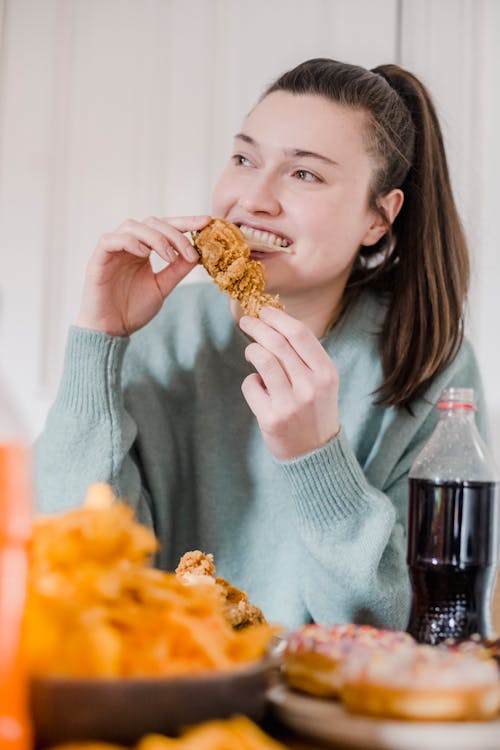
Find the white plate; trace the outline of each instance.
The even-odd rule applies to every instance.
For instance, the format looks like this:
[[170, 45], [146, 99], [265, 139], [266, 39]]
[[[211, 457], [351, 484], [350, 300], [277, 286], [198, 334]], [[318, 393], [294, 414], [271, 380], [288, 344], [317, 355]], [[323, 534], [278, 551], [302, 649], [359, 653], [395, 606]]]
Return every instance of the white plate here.
[[421, 723], [379, 719], [354, 715], [347, 712], [341, 704], [333, 700], [320, 699], [293, 691], [282, 685], [277, 685], [268, 690], [268, 697], [278, 718], [286, 725], [298, 733], [361, 750], [447, 750], [500, 750], [500, 720], [481, 722], [430, 722]]

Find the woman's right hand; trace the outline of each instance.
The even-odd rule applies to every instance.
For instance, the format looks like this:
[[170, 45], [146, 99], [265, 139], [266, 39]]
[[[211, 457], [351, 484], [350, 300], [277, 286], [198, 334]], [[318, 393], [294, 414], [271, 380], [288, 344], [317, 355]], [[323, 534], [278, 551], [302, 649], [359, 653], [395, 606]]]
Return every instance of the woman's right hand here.
[[[77, 321], [79, 327], [91, 329], [117, 336], [127, 336], [147, 324], [159, 311], [165, 298], [179, 282], [198, 263], [199, 255], [183, 233], [201, 229], [209, 223], [211, 216], [200, 216], [163, 219], [151, 217], [141, 222], [131, 219], [125, 221], [115, 232], [102, 235], [88, 263], [81, 306]], [[157, 273], [152, 270], [149, 256], [153, 250], [169, 265]]]

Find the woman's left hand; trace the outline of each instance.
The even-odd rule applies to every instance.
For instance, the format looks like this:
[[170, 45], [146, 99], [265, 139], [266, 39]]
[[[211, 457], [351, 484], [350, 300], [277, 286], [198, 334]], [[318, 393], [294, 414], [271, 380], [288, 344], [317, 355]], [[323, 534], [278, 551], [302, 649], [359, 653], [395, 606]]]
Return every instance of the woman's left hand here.
[[242, 384], [242, 392], [250, 408], [256, 417], [265, 442], [272, 454], [278, 459], [284, 460], [300, 456], [325, 444], [339, 432], [338, 393], [339, 378], [337, 370], [320, 342], [306, 325], [282, 311], [271, 307], [264, 307], [259, 314], [259, 318], [241, 317], [239, 324], [242, 330], [255, 341], [246, 348], [245, 357], [258, 371], [246, 377]]

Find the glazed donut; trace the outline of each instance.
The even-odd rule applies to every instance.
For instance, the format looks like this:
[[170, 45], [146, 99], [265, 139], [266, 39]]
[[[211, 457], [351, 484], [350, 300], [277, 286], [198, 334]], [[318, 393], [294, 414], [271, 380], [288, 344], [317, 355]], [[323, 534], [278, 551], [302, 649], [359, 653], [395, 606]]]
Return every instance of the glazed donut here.
[[496, 662], [473, 653], [426, 645], [417, 645], [413, 648], [392, 652], [379, 649], [357, 654], [345, 665], [340, 693], [342, 702], [350, 712], [380, 717], [421, 721], [462, 721], [491, 719], [497, 715], [500, 708], [500, 682]]
[[283, 670], [288, 682], [292, 687], [317, 696], [330, 697], [337, 697], [342, 684], [344, 664], [357, 652], [375, 648], [390, 652], [413, 647], [417, 644], [410, 635], [399, 631], [383, 630], [367, 625], [341, 624], [326, 627], [318, 624], [308, 624], [291, 633], [284, 653]]

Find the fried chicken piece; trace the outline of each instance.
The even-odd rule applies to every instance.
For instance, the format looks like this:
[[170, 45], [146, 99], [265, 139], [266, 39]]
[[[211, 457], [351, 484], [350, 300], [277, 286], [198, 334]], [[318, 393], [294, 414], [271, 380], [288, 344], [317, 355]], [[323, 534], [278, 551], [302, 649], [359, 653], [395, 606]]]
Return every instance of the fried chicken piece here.
[[250, 602], [247, 593], [233, 586], [225, 579], [220, 577], [216, 577], [215, 581], [225, 598], [225, 617], [233, 629], [238, 630], [253, 625], [265, 623], [266, 621], [262, 612], [258, 607]]
[[245, 314], [256, 317], [263, 306], [269, 305], [283, 310], [278, 294], [274, 296], [264, 292], [265, 282], [265, 275], [264, 268], [261, 263], [250, 258], [250, 249], [241, 230], [235, 225], [220, 219], [213, 219], [202, 231], [192, 233], [194, 245], [200, 254], [200, 261], [222, 291], [226, 291], [231, 296], [239, 302]]
[[193, 550], [185, 553], [181, 558], [175, 572], [178, 578], [187, 585], [200, 584], [216, 585], [223, 598], [225, 607], [224, 612], [226, 619], [233, 629], [239, 630], [248, 626], [267, 622], [266, 621], [261, 610], [250, 602], [247, 593], [235, 587], [222, 577], [215, 577], [215, 568], [213, 555], [204, 553], [199, 550]]
[[206, 554], [198, 550], [193, 550], [185, 553], [181, 558], [175, 572], [178, 577], [189, 576], [189, 580], [193, 577], [200, 576], [215, 577], [215, 567], [213, 554], [210, 553]]

